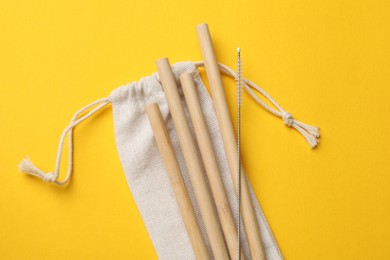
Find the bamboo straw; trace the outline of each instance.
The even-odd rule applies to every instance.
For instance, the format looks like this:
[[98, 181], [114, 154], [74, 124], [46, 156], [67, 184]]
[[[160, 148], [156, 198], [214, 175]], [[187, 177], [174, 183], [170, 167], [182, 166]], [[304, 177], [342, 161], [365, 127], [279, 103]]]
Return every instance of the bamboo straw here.
[[[207, 175], [221, 223], [222, 228], [230, 255], [233, 259], [237, 256], [237, 248], [238, 242], [237, 235], [237, 231], [224, 186], [214, 150], [202, 111], [196, 87], [191, 74], [187, 73], [180, 74], [180, 80], [190, 115], [201, 154], [206, 170]], [[244, 260], [245, 258], [241, 250], [241, 259]]]
[[[237, 159], [238, 155], [237, 150], [237, 144], [226, 100], [223, 86], [210, 34], [209, 29], [207, 24], [201, 24], [196, 27], [203, 58], [204, 60], [207, 77], [209, 82], [215, 109], [221, 130], [222, 136], [231, 174], [233, 179], [235, 188], [237, 194], [237, 188], [238, 168]], [[261, 239], [260, 232], [254, 210], [244, 170], [242, 168], [241, 181], [241, 194], [242, 216], [251, 255], [253, 259], [265, 259], [265, 254]]]
[[210, 259], [206, 245], [204, 241], [192, 206], [191, 201], [182, 177], [179, 166], [176, 159], [174, 151], [164, 124], [164, 122], [158, 106], [156, 103], [154, 103], [146, 106], [146, 110], [155, 138], [166, 168], [172, 188], [175, 194], [176, 200], [184, 222], [194, 253], [197, 259]]
[[196, 147], [182, 106], [174, 75], [173, 74], [167, 57], [157, 61], [156, 63], [159, 75], [164, 91], [177, 133], [189, 174], [201, 214], [215, 259], [229, 259], [229, 255], [225, 245], [223, 235], [220, 229], [217, 216], [213, 206], [212, 198], [208, 189], [206, 181], [202, 170], [201, 161], [197, 153]]

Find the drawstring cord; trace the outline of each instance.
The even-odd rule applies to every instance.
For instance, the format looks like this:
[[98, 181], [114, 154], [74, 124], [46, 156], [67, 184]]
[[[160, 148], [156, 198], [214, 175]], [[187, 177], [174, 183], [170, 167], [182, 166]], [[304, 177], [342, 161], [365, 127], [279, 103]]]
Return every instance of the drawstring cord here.
[[[73, 167], [73, 131], [76, 126], [96, 113], [107, 105], [111, 103], [110, 97], [106, 97], [92, 102], [75, 113], [71, 120], [69, 125], [65, 128], [61, 136], [57, 153], [55, 171], [47, 173], [41, 170], [32, 163], [28, 157], [22, 160], [18, 166], [20, 171], [26, 174], [40, 178], [46, 182], [52, 182], [59, 186], [62, 186], [69, 182], [72, 175]], [[297, 130], [307, 141], [311, 148], [315, 148], [319, 142], [320, 131], [318, 127], [311, 126], [295, 120], [290, 113], [286, 111], [264, 90], [254, 83], [244, 78], [243, 79], [243, 86], [247, 93], [260, 105], [269, 112], [278, 117], [282, 118], [284, 124]], [[68, 168], [66, 176], [62, 181], [58, 180], [65, 138], [68, 134]], [[219, 63], [220, 71], [231, 77], [236, 78], [239, 76], [230, 68], [223, 64]], [[254, 93], [252, 88], [269, 100], [276, 108], [276, 110], [265, 103]], [[204, 61], [194, 62], [197, 67], [204, 67]], [[80, 114], [88, 110], [91, 109], [88, 113], [79, 118]]]
[[[281, 118], [286, 126], [291, 127], [298, 131], [305, 139], [309, 145], [312, 149], [316, 147], [319, 143], [320, 131], [319, 127], [311, 126], [303, 123], [294, 119], [292, 115], [281, 107], [266, 91], [254, 83], [247, 79], [243, 78], [243, 86], [246, 92], [259, 104], [266, 110], [272, 114], [276, 116]], [[238, 76], [231, 68], [219, 62], [219, 67], [221, 71], [225, 74], [234, 78], [237, 78]], [[256, 90], [259, 93], [267, 99], [274, 105], [276, 109], [269, 106], [256, 95], [252, 89]], [[196, 67], [204, 67], [204, 61], [195, 62]]]
[[[69, 182], [72, 174], [73, 168], [73, 132], [75, 127], [82, 122], [87, 119], [110, 103], [111, 103], [110, 98], [104, 98], [95, 101], [89, 104], [78, 111], [74, 115], [71, 120], [69, 125], [65, 128], [61, 136], [59, 144], [57, 153], [55, 171], [47, 173], [41, 170], [32, 163], [28, 157], [22, 160], [18, 167], [20, 171], [26, 174], [34, 176], [40, 178], [46, 182], [52, 182], [59, 186], [62, 186]], [[64, 141], [68, 133], [68, 168], [66, 177], [62, 181], [58, 180], [59, 176], [60, 167], [62, 154], [64, 146]], [[79, 115], [93, 107], [88, 113], [79, 118]]]

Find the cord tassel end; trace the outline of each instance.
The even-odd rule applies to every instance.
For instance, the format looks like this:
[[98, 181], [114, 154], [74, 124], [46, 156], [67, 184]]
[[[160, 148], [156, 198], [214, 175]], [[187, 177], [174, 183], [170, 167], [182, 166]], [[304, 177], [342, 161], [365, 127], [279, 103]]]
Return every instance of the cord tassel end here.
[[320, 128], [318, 127], [308, 125], [294, 119], [291, 114], [287, 112], [282, 112], [282, 117], [284, 124], [297, 130], [305, 139], [311, 148], [313, 149], [319, 144], [320, 140], [319, 141], [320, 133]]
[[51, 172], [47, 173], [44, 172], [34, 165], [28, 157], [27, 157], [23, 159], [18, 166], [19, 170], [24, 173], [28, 175], [31, 175], [41, 179], [46, 182], [53, 182], [57, 181], [57, 177], [58, 177], [56, 174]]

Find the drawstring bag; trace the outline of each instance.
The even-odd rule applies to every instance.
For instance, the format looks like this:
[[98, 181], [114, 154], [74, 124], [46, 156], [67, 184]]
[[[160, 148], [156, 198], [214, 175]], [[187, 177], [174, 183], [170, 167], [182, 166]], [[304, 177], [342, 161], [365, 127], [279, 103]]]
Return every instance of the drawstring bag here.
[[[193, 251], [167, 175], [145, 111], [145, 106], [150, 103], [158, 103], [169, 135], [186, 185], [189, 193], [198, 222], [211, 255], [211, 251], [203, 223], [190, 181], [178, 139], [158, 74], [145, 77], [140, 80], [121, 87], [113, 91], [110, 96], [96, 101], [76, 112], [71, 121], [62, 134], [59, 144], [55, 171], [47, 173], [34, 166], [28, 158], [22, 160], [19, 166], [20, 171], [40, 178], [47, 182], [64, 185], [70, 181], [72, 172], [73, 152], [73, 146], [72, 137], [74, 128], [79, 124], [110, 103], [112, 103], [116, 143], [121, 163], [123, 167], [127, 182], [149, 234], [159, 259], [196, 259]], [[182, 102], [186, 106], [178, 77], [183, 73], [192, 74], [198, 92], [201, 105], [214, 147], [232, 212], [237, 212], [237, 202], [227, 160], [225, 154], [221, 135], [212, 100], [201, 79], [197, 68], [204, 66], [203, 62], [180, 62], [171, 67], [176, 78]], [[319, 129], [297, 121], [277, 103], [262, 89], [248, 80], [244, 80], [244, 88], [260, 105], [273, 114], [283, 119], [284, 123], [300, 132], [313, 149], [318, 143]], [[284, 259], [280, 251], [249, 182], [248, 183], [267, 258], [271, 260]], [[69, 155], [67, 176], [61, 180], [59, 174], [62, 152], [66, 135], [68, 135]], [[242, 247], [247, 259], [250, 259], [248, 244], [245, 236], [245, 232], [241, 232]], [[227, 66], [220, 64], [221, 72], [236, 78], [236, 73]], [[276, 109], [270, 107], [258, 98], [253, 89], [265, 97], [274, 105]], [[189, 119], [188, 111], [185, 107], [186, 115]]]

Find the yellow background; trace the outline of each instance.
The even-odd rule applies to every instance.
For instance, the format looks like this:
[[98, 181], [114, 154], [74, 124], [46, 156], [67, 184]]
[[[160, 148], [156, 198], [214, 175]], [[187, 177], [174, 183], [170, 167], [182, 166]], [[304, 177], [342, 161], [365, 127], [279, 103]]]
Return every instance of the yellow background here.
[[[62, 189], [19, 173], [16, 166], [26, 154], [39, 166], [48, 171], [53, 171], [59, 136], [75, 111], [95, 99], [107, 96], [112, 89], [150, 74], [156, 70], [154, 61], [162, 57], [169, 57], [171, 62], [201, 59], [195, 28], [199, 22], [209, 22], [218, 58], [222, 62], [235, 67], [236, 47], [242, 48], [245, 76], [262, 86], [297, 119], [307, 123], [321, 126], [322, 134], [320, 147], [312, 151], [297, 132], [284, 126], [281, 120], [273, 117], [245, 96], [242, 123], [242, 154], [249, 177], [280, 247], [286, 259], [390, 259], [390, 157], [389, 142], [390, 80], [389, 74], [390, 62], [390, 6], [388, 1], [369, 0], [343, 1], [139, 1], [4, 1], [0, 2], [0, 170], [0, 259], [153, 259], [157, 257], [125, 180], [115, 146], [111, 108], [105, 110], [75, 130], [75, 164], [74, 177], [70, 186]], [[235, 123], [235, 81], [225, 79], [232, 116]]]

